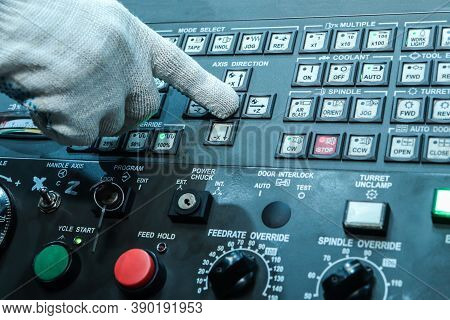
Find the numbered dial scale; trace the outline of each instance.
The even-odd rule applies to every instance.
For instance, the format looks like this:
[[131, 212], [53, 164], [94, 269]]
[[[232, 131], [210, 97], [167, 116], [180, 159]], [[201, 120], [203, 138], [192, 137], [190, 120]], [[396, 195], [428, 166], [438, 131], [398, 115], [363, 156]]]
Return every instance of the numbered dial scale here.
[[219, 245], [216, 249], [209, 252], [208, 256], [204, 258], [198, 270], [196, 281], [197, 287], [197, 294], [210, 298], [229, 299], [261, 299], [278, 300], [283, 291], [284, 277], [284, 267], [276, 247], [268, 247], [264, 244], [250, 240], [245, 243], [242, 239], [237, 241], [230, 241], [223, 245]]
[[9, 241], [11, 237], [14, 230], [15, 220], [11, 201], [8, 195], [4, 189], [0, 186], [0, 249], [5, 248]]

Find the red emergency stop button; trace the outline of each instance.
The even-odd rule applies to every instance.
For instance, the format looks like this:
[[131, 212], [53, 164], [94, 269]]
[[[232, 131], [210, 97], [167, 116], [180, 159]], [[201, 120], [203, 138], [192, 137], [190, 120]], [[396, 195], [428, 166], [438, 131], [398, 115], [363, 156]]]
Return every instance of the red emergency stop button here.
[[146, 251], [141, 249], [130, 249], [122, 254], [116, 261], [114, 269], [114, 275], [117, 282], [125, 289], [136, 289], [144, 287], [151, 281], [157, 271], [157, 267], [153, 257]]

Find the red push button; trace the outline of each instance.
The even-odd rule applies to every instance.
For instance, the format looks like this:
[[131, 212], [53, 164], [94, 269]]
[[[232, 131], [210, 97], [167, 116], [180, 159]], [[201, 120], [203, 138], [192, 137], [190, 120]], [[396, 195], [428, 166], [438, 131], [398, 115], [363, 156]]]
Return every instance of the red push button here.
[[315, 134], [313, 138], [313, 143], [310, 150], [309, 158], [318, 159], [339, 159], [341, 154], [341, 142], [343, 138], [343, 135], [337, 134]]
[[317, 155], [329, 156], [335, 154], [337, 149], [338, 143], [338, 136], [332, 135], [317, 135], [314, 147], [314, 154]]
[[126, 289], [135, 289], [142, 288], [150, 282], [156, 271], [156, 265], [151, 255], [144, 250], [140, 249], [130, 249], [122, 254], [116, 261], [114, 269], [114, 275], [117, 282]]

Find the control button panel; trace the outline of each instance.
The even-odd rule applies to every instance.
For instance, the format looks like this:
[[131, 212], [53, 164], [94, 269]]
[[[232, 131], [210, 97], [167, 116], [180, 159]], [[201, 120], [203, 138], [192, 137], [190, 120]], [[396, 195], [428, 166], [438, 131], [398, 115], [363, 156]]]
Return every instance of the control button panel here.
[[210, 34], [202, 34], [200, 35], [188, 35], [185, 39], [184, 52], [190, 55], [205, 55], [207, 50], [210, 36]]
[[311, 31], [313, 30], [308, 30], [304, 32], [304, 35], [300, 49], [300, 53], [304, 52], [305, 53], [315, 53], [328, 52], [330, 44], [332, 31], [330, 30], [319, 30]]
[[284, 121], [314, 121], [315, 117], [316, 109], [318, 101], [318, 97], [289, 97], [288, 103], [284, 119]]
[[424, 149], [423, 160], [427, 162], [446, 163], [450, 163], [450, 137], [427, 136], [425, 139], [425, 144]]
[[271, 54], [280, 53], [292, 53], [295, 43], [297, 33], [292, 31], [293, 32], [270, 32], [268, 38], [267, 44], [266, 46], [265, 53], [273, 53]]
[[321, 100], [317, 117], [317, 121], [342, 122], [348, 121], [348, 115], [350, 103], [350, 98], [336, 98], [326, 97]]
[[435, 27], [408, 27], [405, 32], [405, 38], [403, 48], [403, 50], [432, 50], [434, 47], [434, 35]]
[[267, 32], [256, 32], [254, 33], [242, 33], [237, 47], [236, 54], [262, 54], [267, 36]]
[[151, 138], [153, 133], [153, 131], [147, 130], [145, 131], [130, 131], [127, 136], [125, 140], [124, 151], [127, 152], [143, 152], [147, 150], [148, 149], [151, 142]]
[[183, 130], [179, 128], [166, 128], [155, 130], [154, 139], [152, 146], [152, 150], [154, 153], [167, 154], [176, 154], [178, 150], [182, 136]]
[[211, 43], [208, 53], [210, 55], [230, 55], [234, 54], [238, 38], [238, 35], [234, 33], [225, 33], [223, 34], [215, 34], [212, 36]]
[[99, 139], [97, 146], [97, 150], [100, 152], [113, 152], [118, 150], [120, 143], [120, 137], [116, 136], [118, 137], [103, 137]]
[[352, 100], [352, 110], [350, 116], [350, 122], [358, 122], [377, 123], [382, 122], [383, 113], [385, 105], [385, 97], [358, 97]]
[[393, 135], [388, 137], [389, 138], [386, 156], [386, 161], [414, 162], [418, 162], [420, 155], [420, 143], [421, 145], [420, 137], [415, 135], [413, 136]]
[[350, 160], [356, 160], [375, 161], [377, 157], [379, 135], [357, 135], [351, 134], [347, 136], [346, 151], [344, 152], [343, 159]]
[[386, 61], [384, 62], [364, 62], [360, 63], [360, 67], [358, 79], [358, 85], [371, 86], [387, 86], [389, 82], [390, 71], [391, 61]]
[[299, 134], [281, 133], [276, 156], [276, 157], [283, 158], [306, 158], [307, 154], [308, 138], [309, 138], [308, 134]]
[[224, 77], [224, 82], [228, 84], [236, 91], [247, 91], [248, 89], [252, 73], [252, 68], [248, 68], [250, 69], [230, 69], [226, 70]]
[[242, 114], [242, 118], [249, 118], [270, 119], [272, 115], [274, 105], [276, 97], [276, 95], [249, 95], [247, 99], [246, 105]]
[[322, 80], [324, 71], [324, 63], [297, 63], [296, 70], [292, 84], [292, 86], [319, 86], [322, 84]]
[[428, 119], [427, 122], [434, 123], [450, 123], [450, 99], [443, 98], [432, 98], [430, 103]]
[[339, 30], [334, 33], [334, 38], [333, 45], [331, 51], [336, 52], [356, 52], [361, 50], [362, 35], [363, 31], [359, 29], [355, 30]]
[[326, 78], [325, 85], [334, 86], [344, 86], [353, 85], [355, 81], [356, 63], [329, 63], [327, 69], [327, 74]]
[[392, 122], [415, 123], [423, 123], [425, 114], [426, 98], [409, 98], [397, 97], [394, 101], [394, 105], [392, 117]]
[[234, 142], [238, 127], [239, 122], [237, 120], [233, 121], [211, 121], [207, 136], [204, 143], [206, 145], [215, 145], [232, 146]]
[[395, 42], [396, 34], [396, 28], [392, 28], [388, 29], [384, 28], [372, 28], [367, 31], [365, 35], [365, 39], [363, 49], [363, 51], [369, 52], [382, 51], [393, 51]]
[[423, 62], [401, 62], [400, 67], [399, 74], [397, 84], [400, 86], [415, 86], [428, 85], [430, 82], [430, 61], [425, 61]]

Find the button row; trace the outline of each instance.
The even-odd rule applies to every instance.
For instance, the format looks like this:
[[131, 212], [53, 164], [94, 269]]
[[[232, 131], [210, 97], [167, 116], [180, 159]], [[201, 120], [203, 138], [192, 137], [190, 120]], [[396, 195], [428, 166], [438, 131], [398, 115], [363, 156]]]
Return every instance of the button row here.
[[[375, 161], [377, 156], [379, 135], [353, 135], [337, 134], [304, 133], [300, 134], [281, 133], [276, 154], [276, 158], [319, 159], [337, 159], [358, 160]], [[343, 157], [342, 155], [343, 145], [347, 146]]]
[[207, 33], [186, 35], [183, 42], [183, 35], [168, 35], [163, 37], [174, 43], [183, 49], [188, 55], [221, 55], [244, 54], [275, 54], [292, 53], [297, 35], [297, 31], [260, 31], [256, 32], [243, 32], [245, 33], [232, 32], [209, 34]]
[[350, 86], [356, 84], [360, 86], [388, 86], [391, 65], [391, 61], [375, 60], [374, 61], [356, 62], [334, 63], [319, 62], [315, 63], [299, 62], [296, 67], [294, 77], [292, 83], [292, 87], [305, 86]]
[[365, 96], [352, 99], [351, 97], [342, 97], [338, 98], [330, 96], [330, 97], [325, 96], [320, 98], [316, 96], [312, 97], [296, 97], [294, 96], [289, 98], [285, 114], [284, 121], [289, 122], [309, 122], [313, 121], [328, 122], [360, 122], [381, 123], [383, 116], [385, 104], [385, 97], [377, 96]]
[[163, 129], [131, 131], [124, 136], [102, 137], [98, 139], [91, 147], [80, 147], [72, 146], [68, 148], [68, 151], [73, 152], [88, 152], [111, 153], [117, 153], [121, 152], [126, 153], [144, 153], [148, 151], [159, 154], [176, 154], [178, 150], [183, 133], [183, 129], [175, 127], [167, 127]]
[[[233, 118], [264, 119], [271, 119], [277, 95], [275, 94], [259, 94], [261, 95], [251, 94], [246, 98], [246, 94], [238, 94], [240, 100], [239, 109], [230, 117]], [[200, 105], [193, 100], [189, 100], [183, 114], [183, 118], [188, 119], [207, 119], [214, 118], [206, 108]], [[245, 107], [243, 109], [244, 103]]]
[[397, 85], [402, 86], [408, 86], [415, 85], [413, 86], [429, 85], [431, 80], [431, 85], [450, 85], [450, 61], [446, 60], [440, 60], [436, 61], [413, 61], [401, 61], [397, 82]]
[[[282, 133], [280, 136], [276, 154], [276, 158], [317, 159], [338, 159], [362, 161], [375, 161], [377, 157], [379, 141], [379, 134], [340, 134], [300, 133], [302, 134], [286, 133]], [[389, 135], [388, 140], [388, 144], [385, 156], [385, 161], [394, 162], [419, 162], [421, 155], [422, 136], [418, 135]], [[450, 163], [450, 137], [442, 137], [426, 135], [422, 156], [422, 162]]]
[[[297, 31], [256, 31], [242, 33], [232, 32], [209, 34], [210, 33], [183, 35], [164, 35], [163, 37], [179, 46], [187, 53], [191, 55], [220, 55], [243, 54], [282, 53], [292, 53], [295, 45]], [[300, 53], [354, 52], [365, 51], [363, 52], [394, 51], [397, 28], [376, 27], [365, 29], [346, 29], [338, 30], [324, 29], [306, 30], [303, 35], [300, 47]], [[450, 50], [450, 26], [410, 26], [405, 29], [402, 50]]]

